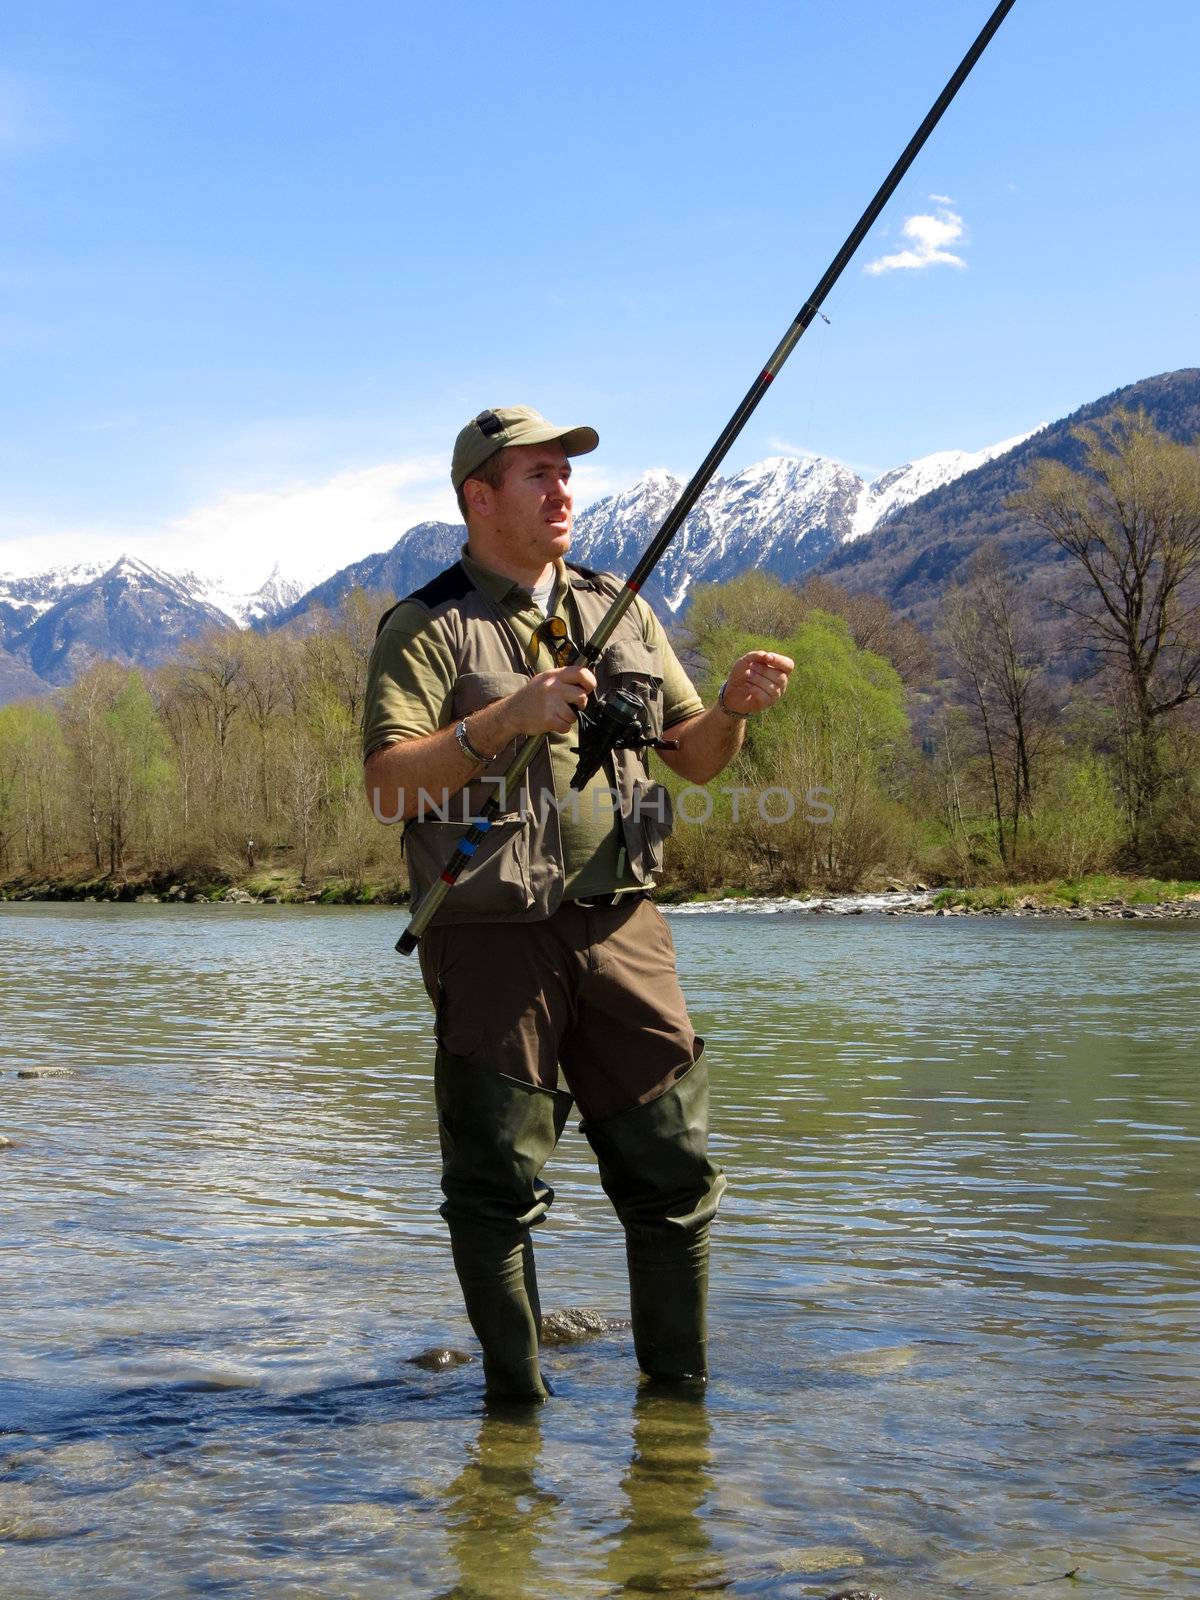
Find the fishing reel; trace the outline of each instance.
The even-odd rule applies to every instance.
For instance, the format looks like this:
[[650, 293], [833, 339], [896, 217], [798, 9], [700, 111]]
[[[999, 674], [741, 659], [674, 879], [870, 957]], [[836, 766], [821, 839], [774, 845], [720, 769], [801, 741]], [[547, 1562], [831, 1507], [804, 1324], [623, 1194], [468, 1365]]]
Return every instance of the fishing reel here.
[[[569, 783], [572, 790], [581, 791], [615, 749], [678, 749], [678, 741], [656, 738], [648, 733], [649, 708], [639, 695], [624, 689], [612, 689], [602, 696], [591, 700], [578, 712], [578, 765]], [[584, 653], [570, 640], [565, 620], [551, 615], [535, 630], [529, 648], [529, 661], [536, 668], [540, 650], [546, 648], [558, 666], [570, 665]]]
[[624, 689], [612, 689], [578, 712], [578, 765], [569, 785], [572, 789], [581, 791], [614, 749], [678, 749], [678, 741], [657, 738], [646, 733], [650, 710], [639, 695]]

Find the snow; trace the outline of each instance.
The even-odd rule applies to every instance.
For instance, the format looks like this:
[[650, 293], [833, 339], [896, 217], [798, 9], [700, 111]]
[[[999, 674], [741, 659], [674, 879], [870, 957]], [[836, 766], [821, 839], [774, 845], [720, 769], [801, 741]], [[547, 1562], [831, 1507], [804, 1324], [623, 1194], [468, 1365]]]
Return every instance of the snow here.
[[975, 452], [955, 451], [934, 452], [888, 472], [861, 489], [845, 542], [864, 536], [897, 510], [1015, 448], [1039, 430], [1035, 429]]
[[[664, 559], [659, 575], [672, 612], [682, 607], [694, 582], [731, 576], [817, 534], [822, 542], [858, 539], [900, 508], [1010, 450], [1032, 435], [1026, 433], [974, 452], [938, 451], [888, 471], [869, 484], [843, 462], [827, 457], [774, 455], [755, 462], [728, 479], [716, 478], [705, 491]], [[26, 609], [31, 621], [74, 591], [105, 577], [124, 582], [134, 591], [157, 585], [187, 603], [208, 606], [242, 626], [275, 614], [299, 599], [317, 580], [308, 572], [285, 576], [276, 558], [266, 578], [256, 585], [252, 574], [263, 571], [263, 549], [247, 548], [239, 570], [167, 571], [126, 552], [108, 560], [79, 562], [43, 571], [0, 574], [0, 601]], [[662, 467], [646, 470], [630, 488], [591, 505], [580, 515], [572, 556], [587, 563], [595, 553], [621, 571], [630, 566], [677, 500], [684, 483]]]

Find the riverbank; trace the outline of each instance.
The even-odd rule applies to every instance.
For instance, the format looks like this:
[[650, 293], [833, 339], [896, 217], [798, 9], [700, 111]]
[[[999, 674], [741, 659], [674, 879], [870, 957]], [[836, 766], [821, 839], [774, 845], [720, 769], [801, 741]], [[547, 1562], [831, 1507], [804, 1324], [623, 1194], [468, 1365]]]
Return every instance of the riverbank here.
[[[801, 896], [774, 896], [730, 886], [699, 894], [665, 885], [656, 896], [658, 903], [678, 914], [704, 914], [743, 911], [772, 914], [1064, 917], [1072, 919], [1177, 920], [1200, 919], [1200, 882], [1106, 875], [1032, 883], [961, 888], [885, 879], [850, 892], [832, 893], [817, 888]], [[304, 883], [284, 870], [270, 869], [231, 879], [143, 874], [113, 876], [67, 875], [57, 879], [19, 877], [0, 883], [0, 901], [101, 902], [300, 905], [305, 904], [402, 906], [408, 903], [407, 885], [398, 880], [357, 883], [333, 876]]]
[[267, 869], [234, 876], [177, 873], [67, 874], [54, 878], [26, 874], [0, 882], [0, 901], [183, 903], [382, 905], [407, 904], [409, 890], [403, 881], [356, 882], [328, 875], [306, 881], [283, 869]]

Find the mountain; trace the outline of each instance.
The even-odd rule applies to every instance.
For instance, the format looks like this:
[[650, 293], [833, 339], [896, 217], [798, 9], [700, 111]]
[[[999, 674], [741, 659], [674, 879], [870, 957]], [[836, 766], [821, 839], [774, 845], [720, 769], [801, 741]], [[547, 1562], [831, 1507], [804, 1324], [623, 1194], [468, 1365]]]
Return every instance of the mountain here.
[[0, 646], [0, 707], [13, 701], [32, 698], [48, 693], [50, 686], [30, 669]]
[[304, 592], [303, 585], [284, 576], [277, 561], [266, 580], [258, 589], [248, 593], [232, 590], [219, 581], [192, 573], [180, 574], [181, 579], [199, 602], [212, 606], [243, 627], [269, 625], [300, 599]]
[[466, 531], [462, 525], [432, 521], [419, 524], [406, 531], [389, 551], [367, 557], [340, 570], [310, 590], [272, 619], [271, 627], [279, 627], [295, 620], [317, 605], [332, 609], [355, 587], [382, 594], [407, 595], [458, 558]]
[[283, 577], [277, 564], [264, 584], [248, 595], [227, 590], [217, 581], [189, 572], [175, 574], [123, 555], [116, 562], [83, 564], [23, 577], [0, 577], [0, 644], [5, 669], [0, 678], [0, 704], [71, 680], [85, 663], [96, 658], [112, 659], [127, 665], [154, 665], [173, 656], [182, 641], [212, 627], [263, 626], [300, 598], [301, 586]]
[[1011, 449], [898, 509], [867, 534], [828, 553], [819, 571], [845, 587], [882, 596], [913, 621], [929, 627], [946, 586], [963, 577], [971, 557], [983, 542], [996, 539], [1025, 581], [1036, 589], [1057, 586], [1065, 557], [1037, 531], [1023, 524], [1005, 508], [1008, 498], [1023, 486], [1030, 466], [1039, 459], [1054, 458], [1076, 468], [1083, 465], [1084, 449], [1071, 430], [1101, 421], [1119, 407], [1144, 412], [1159, 429], [1180, 441], [1200, 438], [1200, 369], [1180, 369], [1118, 389], [1016, 443]]
[[109, 568], [89, 576], [92, 569], [74, 569], [78, 581], [59, 582], [56, 595], [55, 574], [45, 574], [23, 583], [5, 582], [4, 603], [13, 614], [6, 626], [5, 648], [47, 684], [67, 684], [91, 659], [106, 658], [130, 665], [155, 665], [174, 656], [182, 642], [209, 627], [229, 627], [230, 617], [197, 597], [185, 581], [124, 555]]
[[[824, 458], [772, 457], [710, 484], [645, 586], [644, 594], [657, 609], [677, 614], [696, 582], [721, 581], [756, 566], [785, 580], [798, 579], [846, 542], [859, 537], [917, 497], [1013, 447], [1011, 439], [979, 452], [942, 451], [896, 468], [869, 484], [842, 463]], [[682, 482], [659, 468], [644, 473], [631, 487], [588, 506], [577, 518], [570, 556], [581, 564], [623, 574], [631, 571], [684, 488]], [[432, 522], [410, 528], [390, 550], [341, 569], [275, 618], [272, 626], [295, 620], [316, 604], [332, 608], [354, 587], [407, 595], [456, 558], [465, 532], [460, 525]]]
[[[114, 563], [76, 566], [21, 578], [0, 578], [0, 646], [10, 657], [0, 700], [30, 692], [30, 683], [68, 683], [87, 661], [103, 656], [125, 664], [153, 666], [175, 654], [182, 642], [212, 627], [281, 627], [302, 617], [316, 605], [333, 609], [355, 586], [386, 594], [406, 595], [456, 558], [465, 533], [461, 525], [426, 521], [407, 530], [390, 549], [348, 565], [304, 594], [275, 567], [258, 591], [242, 595], [194, 572], [172, 573], [124, 555]], [[895, 469], [869, 484], [840, 462], [819, 458], [773, 457], [711, 484], [646, 586], [647, 599], [666, 612], [679, 612], [696, 581], [718, 581], [754, 567], [794, 580], [914, 499], [1011, 446], [1012, 440], [980, 453], [941, 452]], [[682, 484], [663, 470], [652, 470], [628, 489], [596, 503], [578, 517], [572, 553], [582, 564], [628, 573], [680, 494]]]
[[[772, 457], [710, 484], [645, 587], [646, 596], [665, 613], [680, 613], [696, 583], [723, 580], [755, 567], [791, 582], [817, 570], [850, 588], [881, 594], [917, 623], [931, 624], [944, 586], [954, 581], [983, 539], [998, 538], [1030, 581], [1054, 581], [1060, 557], [1039, 535], [1018, 525], [1004, 507], [1032, 462], [1046, 455], [1079, 465], [1083, 449], [1070, 433], [1074, 425], [1102, 420], [1117, 405], [1144, 410], [1161, 429], [1182, 440], [1200, 436], [1200, 369], [1183, 369], [1122, 388], [1045, 428], [974, 452], [944, 451], [919, 458], [867, 482], [843, 463], [823, 458]], [[83, 663], [97, 656], [151, 666], [172, 656], [183, 641], [213, 626], [282, 627], [319, 605], [332, 609], [355, 586], [382, 593], [406, 595], [456, 558], [465, 531], [460, 525], [427, 521], [405, 531], [391, 548], [344, 567], [303, 595], [277, 568], [254, 594], [237, 594], [193, 573], [173, 574], [132, 559], [0, 580], [0, 702], [70, 680]], [[631, 570], [677, 499], [683, 485], [664, 470], [652, 470], [630, 487], [589, 506], [577, 519], [572, 558], [620, 574]]]
[[903, 508], [996, 458], [1013, 450], [1041, 430], [1035, 429], [976, 452], [951, 451], [934, 453], [886, 473], [864, 488], [852, 519], [852, 530], [847, 539], [857, 539], [896, 515]]

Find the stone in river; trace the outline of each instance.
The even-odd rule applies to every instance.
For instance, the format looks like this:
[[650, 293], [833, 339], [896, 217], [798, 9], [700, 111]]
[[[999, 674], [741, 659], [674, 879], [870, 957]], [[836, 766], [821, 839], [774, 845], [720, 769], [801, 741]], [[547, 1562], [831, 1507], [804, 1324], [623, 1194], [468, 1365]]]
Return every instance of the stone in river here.
[[545, 1314], [540, 1321], [541, 1343], [545, 1346], [551, 1346], [576, 1343], [627, 1328], [628, 1322], [605, 1317], [588, 1308], [570, 1307]]
[[405, 1359], [408, 1363], [429, 1371], [444, 1371], [470, 1362], [473, 1358], [465, 1352], [447, 1347], [434, 1347]]
[[830, 1365], [833, 1369], [866, 1377], [880, 1377], [903, 1371], [910, 1367], [916, 1358], [917, 1352], [914, 1345], [882, 1347], [844, 1353], [831, 1359]]

